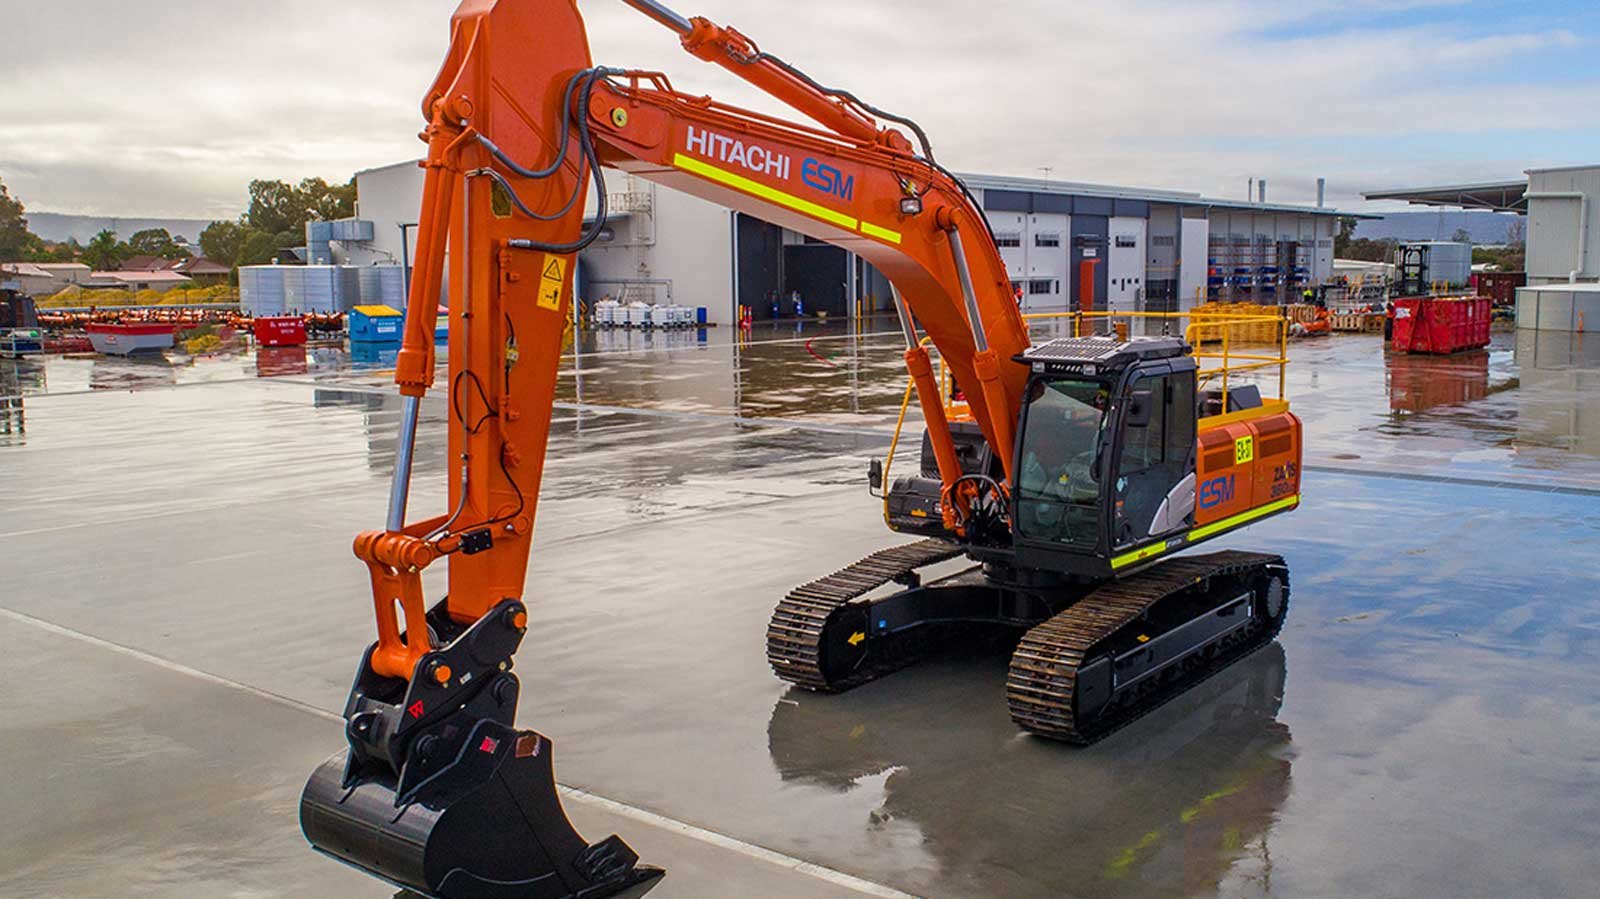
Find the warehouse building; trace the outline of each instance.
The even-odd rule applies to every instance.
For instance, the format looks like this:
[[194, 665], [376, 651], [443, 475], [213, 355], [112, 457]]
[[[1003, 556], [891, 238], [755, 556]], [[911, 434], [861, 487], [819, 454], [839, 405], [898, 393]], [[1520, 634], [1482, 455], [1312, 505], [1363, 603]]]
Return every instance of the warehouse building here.
[[[1334, 209], [1208, 198], [1196, 193], [981, 175], [963, 175], [988, 217], [1026, 311], [1065, 311], [1086, 300], [1097, 308], [1124, 311], [1186, 310], [1207, 296], [1277, 303], [1333, 278], [1333, 238], [1339, 213]], [[804, 313], [844, 317], [893, 311], [887, 279], [854, 254], [764, 221], [619, 172], [607, 172], [608, 220], [601, 238], [581, 255], [578, 292], [588, 302], [604, 298], [705, 307], [709, 322], [731, 324], [744, 306], [758, 319], [794, 316], [797, 295]], [[331, 259], [341, 264], [406, 263], [412, 258], [423, 173], [415, 162], [357, 172], [358, 212], [363, 240], [328, 242]]]

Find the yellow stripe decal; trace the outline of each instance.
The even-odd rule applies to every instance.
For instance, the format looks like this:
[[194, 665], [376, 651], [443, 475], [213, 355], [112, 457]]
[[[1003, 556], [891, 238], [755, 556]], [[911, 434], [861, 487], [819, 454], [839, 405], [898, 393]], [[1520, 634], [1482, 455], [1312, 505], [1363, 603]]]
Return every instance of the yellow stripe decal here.
[[1113, 568], [1120, 568], [1168, 551], [1169, 546], [1164, 542], [1145, 547], [1113, 558], [1111, 563]]
[[1111, 563], [1114, 570], [1199, 541], [1257, 519], [1292, 507], [1299, 502], [1299, 495], [1294, 495], [1191, 530], [1181, 541], [1157, 543], [1112, 558]]
[[860, 229], [863, 234], [883, 240], [898, 245], [902, 240], [902, 234], [897, 232], [862, 220], [860, 224]]
[[1294, 495], [1213, 523], [1196, 528], [1187, 534], [1189, 542], [1197, 541], [1267, 515], [1293, 507], [1300, 501], [1298, 495]]
[[683, 170], [742, 191], [777, 204], [812, 216], [853, 231], [859, 224], [857, 219], [726, 170], [711, 165], [678, 152], [674, 157], [674, 165]]

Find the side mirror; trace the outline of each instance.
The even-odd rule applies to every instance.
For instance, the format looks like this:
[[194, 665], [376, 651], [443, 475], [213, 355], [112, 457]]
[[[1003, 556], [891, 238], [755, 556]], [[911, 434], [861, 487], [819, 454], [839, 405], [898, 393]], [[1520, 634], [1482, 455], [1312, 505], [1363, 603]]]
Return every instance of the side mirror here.
[[1134, 428], [1145, 428], [1149, 426], [1153, 416], [1155, 401], [1153, 392], [1149, 390], [1135, 391], [1130, 397], [1128, 413], [1126, 419], [1128, 426]]
[[882, 462], [878, 459], [871, 459], [869, 467], [869, 488], [873, 491], [880, 491], [882, 488], [884, 475]]

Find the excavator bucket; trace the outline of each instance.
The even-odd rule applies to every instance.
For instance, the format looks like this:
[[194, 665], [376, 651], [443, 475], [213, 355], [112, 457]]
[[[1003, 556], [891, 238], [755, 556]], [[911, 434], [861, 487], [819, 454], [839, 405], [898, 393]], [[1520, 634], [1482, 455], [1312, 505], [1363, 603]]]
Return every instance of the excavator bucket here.
[[662, 873], [660, 869], [638, 865], [638, 855], [615, 834], [591, 846], [576, 832], [563, 811], [554, 779], [551, 741], [534, 731], [517, 731], [493, 721], [480, 721], [467, 737], [454, 759], [398, 805], [395, 780], [374, 773], [347, 781], [349, 750], [339, 753], [318, 767], [303, 791], [300, 815], [305, 836], [317, 850], [406, 889], [443, 899], [595, 899], [621, 894], [644, 895]]
[[638, 863], [638, 855], [616, 835], [590, 845], [576, 832], [563, 811], [554, 775], [552, 743], [544, 735], [512, 726], [520, 687], [509, 663], [521, 639], [526, 607], [508, 599], [489, 615], [467, 626], [450, 619], [443, 601], [428, 614], [427, 632], [438, 639], [422, 668], [449, 676], [402, 679], [383, 676], [372, 669], [376, 643], [364, 655], [345, 710], [347, 748], [318, 766], [301, 793], [301, 830], [315, 849], [408, 890], [443, 899], [583, 899], [646, 893], [664, 872]]

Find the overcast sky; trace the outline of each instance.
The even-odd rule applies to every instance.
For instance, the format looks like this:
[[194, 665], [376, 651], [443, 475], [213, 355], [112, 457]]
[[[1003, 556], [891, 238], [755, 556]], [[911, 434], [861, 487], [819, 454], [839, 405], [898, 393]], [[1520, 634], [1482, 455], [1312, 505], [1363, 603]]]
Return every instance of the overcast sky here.
[[[1328, 177], [1330, 204], [1355, 208], [1362, 189], [1516, 177], [1531, 165], [1600, 162], [1600, 4], [1575, 0], [1458, 3], [1451, 0], [1115, 0], [963, 0], [670, 0], [681, 12], [732, 25], [818, 78], [921, 121], [945, 164], [959, 170], [1038, 177], [1047, 165], [1055, 179], [1180, 189], [1242, 198], [1249, 176], [1267, 177], [1274, 202], [1310, 201], [1317, 176]], [[0, 67], [0, 177], [32, 210], [124, 216], [233, 217], [241, 212], [250, 178], [347, 178], [355, 171], [419, 156], [419, 100], [441, 62], [454, 3], [442, 0], [282, 0], [278, 2], [75, 0], [0, 0], [8, 38]], [[776, 111], [733, 76], [682, 53], [673, 35], [613, 0], [583, 0], [595, 59], [609, 65], [664, 69], [680, 89]]]

